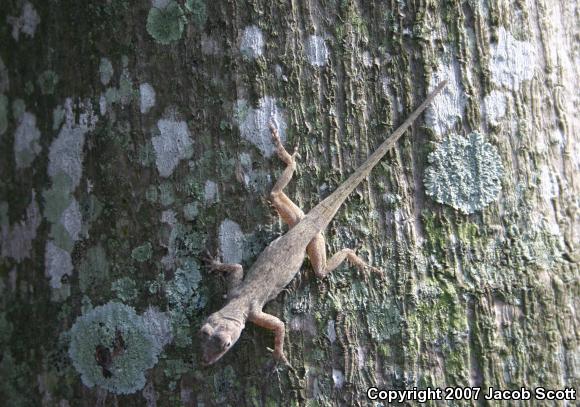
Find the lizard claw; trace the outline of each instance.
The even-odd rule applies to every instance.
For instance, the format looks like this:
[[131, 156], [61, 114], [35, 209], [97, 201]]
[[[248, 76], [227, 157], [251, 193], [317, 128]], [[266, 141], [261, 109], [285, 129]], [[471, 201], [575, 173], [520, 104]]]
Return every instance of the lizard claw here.
[[206, 249], [204, 252], [203, 256], [201, 257], [202, 261], [204, 261], [209, 268], [211, 272], [215, 272], [215, 267], [222, 263], [218, 260], [221, 256], [219, 250], [220, 249], [216, 250], [216, 255], [214, 256]]

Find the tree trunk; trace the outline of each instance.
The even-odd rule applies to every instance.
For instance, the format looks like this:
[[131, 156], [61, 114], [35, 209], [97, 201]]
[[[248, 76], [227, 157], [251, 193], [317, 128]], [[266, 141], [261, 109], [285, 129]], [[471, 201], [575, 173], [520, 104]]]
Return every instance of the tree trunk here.
[[[489, 385], [499, 389], [578, 388], [578, 195], [578, 12], [576, 3], [563, 0], [417, 1], [255, 1], [154, 0], [150, 1], [2, 0], [0, 27], [0, 397], [8, 406], [143, 405], [369, 405], [367, 389], [482, 387], [478, 399], [458, 389], [455, 405], [496, 405], [482, 398]], [[211, 367], [201, 367], [198, 331], [203, 320], [224, 305], [225, 282], [202, 265], [203, 252], [220, 250], [225, 262], [241, 262], [247, 269], [267, 244], [287, 230], [266, 200], [283, 165], [274, 153], [267, 124], [274, 117], [288, 150], [298, 145], [298, 169], [286, 192], [305, 212], [336, 188], [444, 78], [448, 87], [343, 206], [325, 233], [329, 254], [349, 246], [385, 274], [384, 280], [345, 264], [323, 280], [316, 280], [307, 260], [293, 283], [264, 309], [286, 323], [285, 349], [293, 369], [271, 364], [272, 333], [249, 323], [234, 348]]]

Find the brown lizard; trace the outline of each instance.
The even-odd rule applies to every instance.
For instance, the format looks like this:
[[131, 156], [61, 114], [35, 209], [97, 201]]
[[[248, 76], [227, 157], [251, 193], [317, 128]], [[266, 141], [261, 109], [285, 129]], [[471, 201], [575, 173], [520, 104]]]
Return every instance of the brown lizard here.
[[225, 264], [213, 259], [208, 259], [211, 271], [219, 271], [227, 276], [228, 283], [227, 304], [221, 309], [208, 317], [201, 329], [202, 364], [207, 365], [212, 364], [222, 357], [237, 341], [248, 320], [262, 327], [272, 330], [275, 336], [274, 357], [278, 360], [288, 363], [283, 350], [285, 331], [285, 325], [279, 318], [261, 311], [265, 304], [274, 299], [291, 281], [298, 272], [307, 253], [317, 277], [323, 278], [347, 259], [361, 269], [367, 265], [352, 249], [344, 249], [333, 255], [327, 263], [324, 239], [322, 233], [347, 197], [370, 172], [447, 83], [443, 81], [390, 137], [344, 182], [331, 194], [306, 214], [286, 196], [283, 190], [290, 181], [296, 168], [296, 151], [291, 156], [283, 147], [275, 127], [271, 124], [272, 137], [279, 157], [287, 166], [282, 175], [275, 185], [270, 195], [271, 202], [283, 220], [290, 227], [289, 231], [269, 244], [257, 259], [243, 279], [243, 267], [239, 264]]

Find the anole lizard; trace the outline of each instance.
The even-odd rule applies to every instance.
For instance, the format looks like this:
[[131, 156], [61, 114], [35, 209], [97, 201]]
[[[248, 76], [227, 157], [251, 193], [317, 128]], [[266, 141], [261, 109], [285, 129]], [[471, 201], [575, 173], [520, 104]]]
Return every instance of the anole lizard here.
[[347, 259], [359, 268], [366, 267], [365, 262], [357, 256], [353, 249], [343, 249], [326, 261], [325, 243], [322, 233], [347, 197], [369, 173], [443, 88], [447, 82], [442, 82], [390, 137], [344, 182], [330, 195], [317, 205], [307, 215], [284, 194], [283, 190], [290, 181], [296, 168], [295, 154], [290, 155], [281, 144], [276, 128], [271, 124], [272, 137], [279, 157], [287, 166], [282, 175], [275, 185], [270, 195], [272, 203], [285, 223], [289, 225], [289, 231], [269, 244], [251, 267], [243, 279], [243, 267], [238, 264], [224, 264], [216, 260], [208, 259], [211, 269], [226, 274], [228, 281], [227, 304], [221, 309], [208, 317], [201, 329], [202, 361], [204, 365], [212, 364], [222, 357], [238, 339], [248, 320], [262, 327], [272, 330], [275, 336], [274, 358], [287, 363], [283, 348], [285, 332], [285, 325], [279, 318], [261, 311], [265, 304], [276, 298], [298, 272], [307, 253], [316, 275], [321, 279]]

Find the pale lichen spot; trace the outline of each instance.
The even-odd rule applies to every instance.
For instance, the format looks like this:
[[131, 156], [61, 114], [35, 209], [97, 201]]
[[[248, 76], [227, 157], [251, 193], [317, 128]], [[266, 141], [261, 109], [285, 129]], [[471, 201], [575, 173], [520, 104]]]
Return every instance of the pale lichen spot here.
[[555, 175], [553, 171], [546, 165], [542, 165], [540, 171], [539, 178], [540, 182], [541, 194], [544, 199], [547, 203], [551, 203], [551, 201], [559, 196], [559, 189], [557, 180]]
[[204, 186], [204, 202], [207, 204], [211, 204], [217, 202], [219, 198], [218, 193], [218, 189], [217, 185], [214, 181], [208, 180], [207, 180]]
[[444, 80], [447, 80], [447, 86], [435, 97], [433, 101], [426, 110], [425, 119], [426, 124], [435, 131], [436, 134], [442, 135], [447, 133], [463, 115], [466, 104], [466, 98], [460, 80], [460, 66], [454, 59], [450, 64], [439, 66], [437, 70], [432, 74], [429, 89], [431, 91], [440, 83]]
[[60, 222], [64, 228], [68, 233], [73, 242], [75, 242], [79, 240], [81, 236], [83, 224], [82, 220], [82, 216], [79, 204], [76, 199], [73, 198], [68, 206], [61, 215]]
[[262, 31], [256, 26], [252, 25], [245, 28], [241, 38], [240, 47], [240, 52], [245, 56], [249, 58], [254, 59], [262, 55], [263, 53], [264, 41]]
[[335, 388], [340, 389], [343, 387], [345, 379], [342, 371], [333, 368], [332, 371], [332, 376]]
[[107, 99], [105, 95], [106, 94], [101, 94], [99, 100], [99, 112], [101, 116], [104, 116], [107, 112]]
[[484, 140], [482, 135], [475, 132], [466, 137], [455, 135], [449, 135], [443, 141], [428, 157], [429, 166], [426, 170], [424, 181], [427, 194], [440, 203], [446, 204], [466, 214], [481, 210], [496, 199], [501, 189], [500, 179], [503, 174], [503, 166], [499, 155], [495, 147]]
[[528, 42], [516, 40], [504, 27], [500, 27], [498, 31], [498, 43], [491, 46], [491, 53], [490, 68], [493, 82], [508, 89], [518, 90], [521, 82], [525, 80], [530, 80], [534, 75], [537, 62], [537, 54], [536, 50], [532, 44]]
[[326, 334], [331, 344], [335, 342], [337, 338], [337, 336], [335, 326], [335, 321], [332, 319], [328, 321], [327, 325]]
[[203, 33], [201, 37], [201, 51], [203, 55], [212, 56], [216, 56], [221, 55], [223, 51], [219, 44], [214, 38], [207, 35], [207, 34]]
[[305, 49], [307, 58], [311, 65], [319, 67], [325, 66], [329, 57], [329, 52], [324, 39], [320, 36], [314, 35], [310, 35], [307, 40]]
[[222, 255], [222, 261], [225, 263], [241, 263], [243, 256], [243, 250], [245, 237], [238, 223], [226, 218], [220, 225], [218, 237], [220, 250]]
[[193, 153], [193, 147], [189, 130], [185, 121], [178, 121], [171, 119], [161, 119], [156, 123], [159, 130], [159, 135], [152, 137], [152, 142], [156, 156], [156, 163], [160, 176], [165, 177], [171, 176], [178, 164], [180, 160], [189, 159]]
[[53, 288], [58, 289], [62, 287], [62, 280], [64, 276], [71, 276], [73, 268], [71, 256], [69, 252], [57, 246], [54, 242], [49, 240], [46, 245], [45, 258], [45, 274], [50, 280], [50, 286]]
[[151, 108], [155, 105], [156, 101], [156, 94], [154, 88], [148, 83], [144, 83], [139, 86], [140, 98], [140, 113], [144, 114], [148, 113]]
[[99, 68], [100, 80], [103, 85], [106, 86], [109, 84], [114, 74], [114, 70], [113, 66], [111, 62], [108, 58], [103, 57], [102, 59], [101, 57]]
[[373, 61], [371, 55], [369, 51], [364, 51], [362, 55], [362, 63], [366, 68], [370, 68], [372, 65]]
[[486, 116], [489, 124], [494, 125], [498, 125], [506, 114], [507, 104], [506, 95], [502, 92], [494, 90], [488, 95], [484, 97], [484, 104]]
[[271, 132], [268, 125], [272, 121], [277, 128], [280, 138], [284, 144], [286, 136], [286, 127], [285, 114], [276, 104], [276, 99], [268, 96], [266, 96], [259, 99], [257, 108], [252, 108], [245, 99], [238, 100], [235, 109], [235, 120], [239, 127], [241, 136], [245, 139], [253, 144], [261, 151], [264, 156], [269, 157], [274, 153], [275, 149], [271, 136]]
[[32, 114], [28, 112], [24, 112], [17, 121], [19, 123], [14, 135], [14, 152], [16, 167], [20, 169], [29, 167], [41, 150], [39, 142], [41, 134], [36, 124], [36, 117]]
[[40, 22], [40, 18], [37, 12], [34, 7], [30, 2], [26, 1], [23, 5], [21, 15], [18, 17], [14, 17], [10, 16], [7, 18], [7, 22], [12, 25], [12, 35], [15, 40], [19, 42], [20, 35], [21, 33], [31, 38], [34, 37], [35, 33], [37, 27]]

